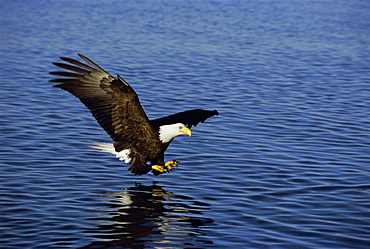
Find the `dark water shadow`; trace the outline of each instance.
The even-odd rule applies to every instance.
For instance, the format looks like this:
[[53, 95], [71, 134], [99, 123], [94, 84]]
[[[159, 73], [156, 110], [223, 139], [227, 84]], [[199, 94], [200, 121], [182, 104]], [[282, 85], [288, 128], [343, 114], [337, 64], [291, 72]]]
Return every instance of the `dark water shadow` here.
[[213, 245], [212, 241], [205, 239], [207, 231], [214, 223], [212, 219], [204, 217], [203, 212], [210, 208], [209, 204], [197, 201], [190, 197], [180, 195], [176, 195], [158, 185], [154, 182], [152, 186], [147, 186], [136, 183], [133, 187], [122, 189], [116, 192], [106, 192], [97, 194], [96, 197], [105, 202], [106, 206], [103, 213], [100, 217], [92, 218], [99, 225], [93, 229], [87, 229], [83, 232], [96, 240], [90, 244], [80, 248], [137, 248], [170, 247], [183, 248], [202, 247], [206, 245]]

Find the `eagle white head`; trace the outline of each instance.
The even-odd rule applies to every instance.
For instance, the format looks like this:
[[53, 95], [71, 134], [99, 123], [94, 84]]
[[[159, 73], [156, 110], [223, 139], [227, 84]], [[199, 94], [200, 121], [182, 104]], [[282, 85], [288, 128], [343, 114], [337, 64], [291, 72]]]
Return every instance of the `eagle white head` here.
[[191, 136], [192, 134], [191, 130], [181, 123], [174, 123], [176, 124], [164, 125], [160, 126], [159, 131], [159, 137], [161, 141], [161, 142], [165, 143], [169, 142], [174, 138], [179, 135], [183, 135], [182, 134], [186, 135]]

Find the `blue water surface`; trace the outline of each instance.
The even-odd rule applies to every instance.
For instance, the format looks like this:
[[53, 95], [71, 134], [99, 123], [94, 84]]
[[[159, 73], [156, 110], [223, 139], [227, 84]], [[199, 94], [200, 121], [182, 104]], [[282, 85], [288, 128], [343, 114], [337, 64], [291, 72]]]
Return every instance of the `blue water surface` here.
[[[1, 58], [0, 83], [0, 248], [259, 248], [368, 248], [370, 239], [370, 2], [363, 0], [221, 1], [110, 0], [104, 1], [41, 0], [37, 1], [0, 1], [0, 54]], [[193, 129], [193, 137], [177, 137], [166, 153], [166, 160], [178, 159], [181, 165], [170, 174], [134, 176], [127, 170], [128, 166], [111, 155], [92, 151], [88, 147], [95, 142], [111, 142], [109, 138], [82, 104], [70, 94], [52, 86], [48, 72], [57, 69], [50, 63], [62, 56], [77, 58], [76, 53], [83, 53], [113, 75], [119, 74], [133, 86], [150, 118], [156, 118], [193, 108], [216, 109], [221, 113]]]

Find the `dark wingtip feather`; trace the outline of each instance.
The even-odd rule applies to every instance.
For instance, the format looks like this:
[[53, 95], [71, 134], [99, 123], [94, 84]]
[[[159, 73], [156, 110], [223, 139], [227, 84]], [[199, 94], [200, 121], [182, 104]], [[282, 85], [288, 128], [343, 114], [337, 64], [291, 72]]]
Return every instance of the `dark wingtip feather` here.
[[210, 111], [212, 110], [192, 109], [194, 110], [190, 110], [174, 114], [164, 117], [153, 120], [151, 120], [151, 124], [157, 129], [162, 125], [168, 124], [181, 123], [185, 124], [188, 128], [195, 127], [201, 122], [203, 123], [205, 120], [213, 116], [218, 115], [219, 115], [218, 111], [216, 110]]

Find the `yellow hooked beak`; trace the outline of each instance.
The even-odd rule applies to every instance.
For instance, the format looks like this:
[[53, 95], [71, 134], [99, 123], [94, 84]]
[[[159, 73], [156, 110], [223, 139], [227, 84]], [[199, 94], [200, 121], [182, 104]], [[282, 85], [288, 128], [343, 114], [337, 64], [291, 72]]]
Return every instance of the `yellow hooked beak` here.
[[192, 136], [192, 132], [189, 128], [186, 127], [184, 128], [180, 131], [183, 135], [184, 134], [190, 136]]

